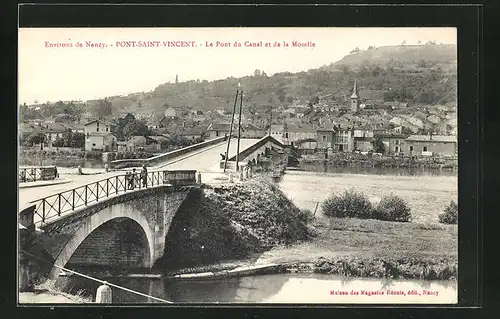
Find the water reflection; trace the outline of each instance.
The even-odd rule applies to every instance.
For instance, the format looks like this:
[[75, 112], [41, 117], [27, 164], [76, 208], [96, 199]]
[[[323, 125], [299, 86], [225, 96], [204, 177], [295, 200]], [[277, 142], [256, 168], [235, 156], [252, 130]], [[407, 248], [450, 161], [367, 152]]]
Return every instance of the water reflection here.
[[[386, 279], [362, 278], [315, 274], [301, 275], [289, 274], [254, 276], [205, 281], [174, 281], [155, 279], [107, 278], [108, 281], [155, 297], [179, 303], [457, 303], [457, 286], [455, 281], [392, 280]], [[60, 284], [65, 290], [74, 292], [83, 290], [94, 298], [98, 285], [85, 279], [77, 278], [64, 278]], [[161, 302], [149, 298], [113, 288], [113, 303], [119, 304], [140, 303], [157, 303]], [[383, 292], [385, 295], [362, 295], [360, 290], [375, 292]], [[388, 295], [388, 291], [403, 291], [407, 295]], [[425, 295], [424, 290], [437, 292], [437, 295]], [[332, 291], [346, 293], [342, 295], [331, 295]], [[417, 295], [409, 295], [409, 291], [415, 291]]]
[[41, 159], [34, 157], [30, 157], [28, 158], [24, 157], [19, 159], [19, 166], [47, 166], [70, 167], [76, 167], [80, 166], [84, 168], [103, 168], [104, 166], [102, 159], [92, 159], [70, 158], [47, 158]]
[[361, 167], [339, 166], [335, 166], [325, 162], [316, 164], [308, 163], [302, 163], [300, 166], [303, 170], [312, 172], [329, 173], [359, 174], [393, 175], [400, 176], [457, 176], [457, 170], [443, 170], [435, 169], [413, 168], [378, 167]]

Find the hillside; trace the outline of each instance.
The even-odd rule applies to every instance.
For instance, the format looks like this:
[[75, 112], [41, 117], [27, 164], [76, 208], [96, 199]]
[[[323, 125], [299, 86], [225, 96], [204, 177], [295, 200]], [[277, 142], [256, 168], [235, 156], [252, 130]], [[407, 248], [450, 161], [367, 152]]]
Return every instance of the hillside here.
[[422, 60], [428, 62], [427, 67], [432, 66], [438, 66], [449, 71], [456, 68], [457, 60], [457, 50], [456, 45], [441, 44], [439, 45], [411, 45], [387, 46], [369, 49], [351, 53], [340, 60], [325, 68], [334, 70], [343, 65], [347, 65], [352, 68], [358, 68], [368, 63], [383, 66], [393, 63], [397, 65], [399, 63], [408, 66], [418, 67]]
[[428, 44], [415, 46], [389, 46], [353, 52], [336, 62], [319, 68], [297, 73], [283, 72], [269, 76], [263, 71], [256, 70], [254, 75], [241, 78], [230, 77], [222, 80], [212, 81], [194, 81], [161, 84], [152, 91], [121, 96], [108, 97], [106, 101], [87, 101], [83, 111], [88, 114], [95, 115], [103, 110], [105, 116], [116, 116], [129, 112], [148, 117], [161, 118], [166, 108], [170, 106], [180, 106], [187, 109], [207, 111], [224, 109], [227, 111], [232, 110], [237, 83], [241, 83], [244, 93], [245, 115], [254, 117], [258, 121], [260, 117], [267, 118], [268, 109], [285, 108], [292, 104], [307, 104], [319, 102], [319, 98], [328, 104], [342, 104], [346, 96], [351, 95], [354, 79], [358, 80], [359, 94], [363, 103], [375, 103], [385, 101], [393, 101], [408, 102], [415, 105], [444, 104], [456, 104], [457, 89], [456, 52], [456, 45], [445, 45]]

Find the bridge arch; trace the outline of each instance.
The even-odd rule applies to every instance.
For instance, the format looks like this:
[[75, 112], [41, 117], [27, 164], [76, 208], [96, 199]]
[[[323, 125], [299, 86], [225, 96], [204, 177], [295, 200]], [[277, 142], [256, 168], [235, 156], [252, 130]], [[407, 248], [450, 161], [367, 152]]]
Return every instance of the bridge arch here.
[[[133, 221], [143, 232], [147, 240], [149, 258], [145, 262], [144, 267], [150, 268], [154, 262], [154, 237], [153, 231], [143, 213], [135, 209], [113, 209], [117, 206], [109, 206], [104, 209], [94, 214], [82, 222], [74, 234], [64, 246], [58, 255], [54, 263], [56, 265], [64, 267], [83, 242], [95, 231], [100, 227], [109, 222], [120, 219], [127, 219]], [[57, 278], [60, 273], [60, 269], [53, 266], [50, 272], [49, 277], [53, 279]]]

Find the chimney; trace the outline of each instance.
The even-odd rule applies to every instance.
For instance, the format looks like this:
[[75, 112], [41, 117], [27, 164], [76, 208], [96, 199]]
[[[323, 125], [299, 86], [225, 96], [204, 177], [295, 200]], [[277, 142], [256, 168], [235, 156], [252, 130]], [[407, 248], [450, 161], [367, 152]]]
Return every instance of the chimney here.
[[431, 131], [429, 135], [430, 139], [431, 140], [432, 140], [433, 132]]

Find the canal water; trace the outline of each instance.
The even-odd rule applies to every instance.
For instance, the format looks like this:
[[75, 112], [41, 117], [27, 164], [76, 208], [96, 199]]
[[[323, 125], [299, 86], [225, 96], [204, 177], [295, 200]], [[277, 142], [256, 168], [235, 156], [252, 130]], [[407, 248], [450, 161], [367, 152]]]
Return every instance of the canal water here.
[[[210, 281], [173, 281], [158, 279], [116, 278], [106, 278], [108, 282], [128, 288], [158, 298], [178, 303], [321, 303], [325, 304], [346, 303], [421, 303], [452, 304], [457, 302], [457, 281], [390, 280], [384, 279], [360, 278], [318, 274], [274, 274], [222, 279]], [[84, 278], [72, 277], [61, 277], [58, 284], [64, 284], [66, 291], [74, 293], [79, 292], [95, 299], [95, 294], [99, 284]], [[112, 287], [113, 304], [148, 303], [161, 303], [151, 299]]]
[[102, 159], [93, 159], [71, 158], [45, 158], [41, 159], [33, 157], [23, 157], [19, 159], [19, 166], [53, 166], [74, 168], [80, 166], [83, 168], [104, 168], [104, 164]]

